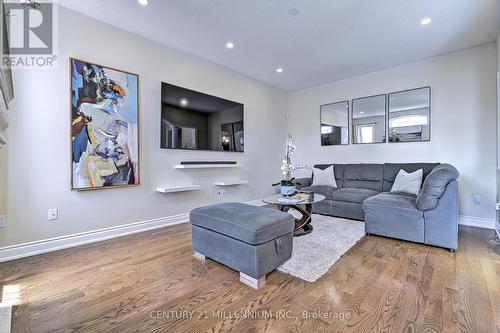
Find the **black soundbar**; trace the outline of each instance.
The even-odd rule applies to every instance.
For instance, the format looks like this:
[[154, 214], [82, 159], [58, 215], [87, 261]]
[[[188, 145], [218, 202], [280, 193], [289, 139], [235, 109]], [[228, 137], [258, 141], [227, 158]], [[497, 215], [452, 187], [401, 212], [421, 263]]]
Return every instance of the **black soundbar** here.
[[183, 161], [182, 160], [181, 165], [234, 165], [238, 163], [235, 161]]

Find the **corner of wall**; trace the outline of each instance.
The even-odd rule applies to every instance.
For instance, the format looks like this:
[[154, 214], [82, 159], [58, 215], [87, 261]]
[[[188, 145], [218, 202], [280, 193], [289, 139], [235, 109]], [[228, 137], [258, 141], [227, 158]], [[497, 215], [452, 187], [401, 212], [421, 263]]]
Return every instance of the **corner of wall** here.
[[[499, 30], [496, 41], [497, 51], [497, 125], [498, 123], [497, 130], [497, 203], [500, 202], [500, 32]], [[497, 216], [495, 229], [500, 239], [500, 211], [497, 210]]]
[[6, 151], [6, 147], [2, 148], [0, 148], [0, 215], [6, 215], [7, 197], [7, 165], [6, 160], [7, 156]]
[[495, 226], [495, 230], [499, 238], [500, 238], [500, 211], [497, 210], [497, 216]]
[[499, 30], [496, 41], [497, 51], [497, 66], [499, 73], [500, 71], [500, 32]]

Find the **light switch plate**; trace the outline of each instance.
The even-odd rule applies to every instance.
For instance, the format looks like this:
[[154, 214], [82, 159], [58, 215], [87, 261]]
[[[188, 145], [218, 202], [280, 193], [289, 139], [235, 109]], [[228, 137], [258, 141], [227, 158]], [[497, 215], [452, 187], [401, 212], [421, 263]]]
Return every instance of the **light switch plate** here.
[[0, 228], [6, 228], [6, 216], [4, 215], [0, 215]]

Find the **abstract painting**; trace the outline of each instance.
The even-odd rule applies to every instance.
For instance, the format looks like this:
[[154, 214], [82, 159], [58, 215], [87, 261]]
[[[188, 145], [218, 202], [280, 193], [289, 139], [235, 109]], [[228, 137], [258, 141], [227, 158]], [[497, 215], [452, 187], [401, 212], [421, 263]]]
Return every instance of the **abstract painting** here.
[[138, 75], [117, 70], [71, 58], [71, 130], [72, 190], [85, 190], [139, 185], [139, 140]]

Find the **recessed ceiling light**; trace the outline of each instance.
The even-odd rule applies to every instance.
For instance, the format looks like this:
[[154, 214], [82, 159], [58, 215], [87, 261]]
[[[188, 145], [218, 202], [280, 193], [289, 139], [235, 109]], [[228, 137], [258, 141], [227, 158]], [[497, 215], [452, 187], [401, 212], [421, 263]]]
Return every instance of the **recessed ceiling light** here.
[[422, 25], [426, 25], [430, 24], [432, 20], [430, 19], [432, 18], [427, 17], [423, 19], [422, 19], [420, 23]]
[[234, 43], [230, 41], [226, 43], [226, 48], [230, 49], [234, 48]]
[[364, 111], [361, 111], [360, 114], [364, 114]]
[[188, 100], [184, 98], [180, 100], [181, 107], [182, 106], [187, 106], [188, 104]]
[[282, 73], [283, 72], [283, 68], [277, 68], [276, 71], [278, 73]]
[[147, 6], [148, 4], [148, 0], [138, 0], [138, 3], [143, 6]]

